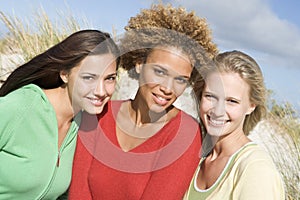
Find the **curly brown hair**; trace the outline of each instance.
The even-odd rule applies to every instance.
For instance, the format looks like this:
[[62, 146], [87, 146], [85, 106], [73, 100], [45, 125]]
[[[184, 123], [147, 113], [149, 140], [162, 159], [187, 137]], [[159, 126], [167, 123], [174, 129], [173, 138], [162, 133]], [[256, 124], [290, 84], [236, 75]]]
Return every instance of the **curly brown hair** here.
[[194, 67], [191, 77], [191, 82], [192, 82], [199, 67], [205, 63], [209, 62], [210, 58], [211, 58], [218, 53], [217, 45], [212, 42], [211, 32], [207, 24], [205, 19], [197, 17], [194, 12], [187, 12], [183, 7], [175, 8], [169, 5], [156, 4], [158, 5], [152, 5], [150, 9], [142, 9], [140, 13], [129, 20], [128, 24], [125, 28], [126, 31], [120, 41], [120, 47], [122, 54], [122, 66], [129, 74], [131, 78], [137, 78], [138, 76], [134, 68], [137, 63], [141, 64], [145, 62], [149, 54], [154, 48], [175, 47], [184, 53], [189, 56], [191, 62]]

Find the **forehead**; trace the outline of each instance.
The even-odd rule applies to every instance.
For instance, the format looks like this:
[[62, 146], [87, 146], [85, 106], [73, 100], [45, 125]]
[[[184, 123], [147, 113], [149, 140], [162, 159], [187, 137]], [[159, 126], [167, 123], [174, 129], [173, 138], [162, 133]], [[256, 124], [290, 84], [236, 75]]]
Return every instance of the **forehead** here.
[[217, 72], [213, 72], [208, 75], [205, 80], [205, 89], [215, 93], [219, 95], [231, 96], [236, 97], [240, 97], [247, 96], [248, 98], [249, 92], [249, 85], [242, 79], [238, 73], [230, 72], [221, 72], [223, 73]]
[[77, 68], [79, 72], [84, 72], [98, 74], [104, 73], [106, 71], [111, 68], [115, 68], [116, 66], [115, 58], [113, 54], [102, 54], [98, 55], [90, 55], [83, 59]]
[[186, 73], [190, 74], [193, 68], [188, 56], [178, 49], [174, 48], [167, 48], [169, 49], [163, 48], [156, 48], [151, 51], [146, 60], [147, 65], [148, 64], [156, 64], [167, 69], [168, 70], [175, 71], [178, 73]]

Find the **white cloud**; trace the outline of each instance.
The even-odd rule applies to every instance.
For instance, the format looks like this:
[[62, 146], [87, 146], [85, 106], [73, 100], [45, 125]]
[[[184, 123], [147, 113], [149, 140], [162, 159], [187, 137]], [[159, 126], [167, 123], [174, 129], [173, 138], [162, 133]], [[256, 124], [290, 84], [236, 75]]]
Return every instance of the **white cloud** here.
[[266, 57], [265, 62], [269, 65], [276, 65], [296, 67], [300, 67], [300, 62], [299, 58], [300, 52], [300, 28], [286, 20], [280, 19], [271, 9], [268, 3], [271, 1], [261, 0], [253, 0], [249, 1], [241, 0], [186, 0], [182, 1], [175, 1], [176, 4], [179, 4], [185, 7], [189, 10], [193, 10], [201, 17], [206, 18], [213, 32], [214, 39], [221, 49], [243, 49], [249, 51], [254, 51], [258, 54], [262, 55]]

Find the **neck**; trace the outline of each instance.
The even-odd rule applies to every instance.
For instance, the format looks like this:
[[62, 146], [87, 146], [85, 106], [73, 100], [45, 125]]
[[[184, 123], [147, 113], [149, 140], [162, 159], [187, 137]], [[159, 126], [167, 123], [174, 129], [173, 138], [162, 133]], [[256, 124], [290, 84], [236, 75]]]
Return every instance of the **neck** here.
[[212, 139], [212, 144], [214, 144], [212, 152], [211, 151], [212, 157], [227, 157], [232, 155], [243, 146], [247, 143], [251, 141], [250, 140], [243, 132], [244, 131], [239, 131], [237, 134], [231, 133], [222, 137], [211, 137]]
[[58, 88], [44, 90], [45, 93], [53, 107], [55, 111], [58, 123], [58, 127], [59, 126], [63, 124], [71, 122], [74, 116], [74, 112], [72, 107], [68, 93], [66, 89], [62, 87], [58, 87]]

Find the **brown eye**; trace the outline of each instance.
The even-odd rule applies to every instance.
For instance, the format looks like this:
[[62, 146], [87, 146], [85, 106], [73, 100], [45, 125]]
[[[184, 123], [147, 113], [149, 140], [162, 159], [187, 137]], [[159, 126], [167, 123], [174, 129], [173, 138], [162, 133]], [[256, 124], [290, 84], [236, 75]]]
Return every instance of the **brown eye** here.
[[188, 80], [184, 78], [180, 77], [176, 77], [178, 78], [175, 78], [176, 82], [180, 84], [187, 84], [188, 82]]
[[216, 97], [211, 94], [205, 94], [204, 97], [208, 98], [206, 99], [212, 99]]
[[93, 80], [95, 78], [92, 76], [82, 76], [82, 79], [87, 80]]
[[104, 80], [111, 81], [115, 81], [116, 79], [116, 75], [111, 75], [113, 76], [109, 76]]
[[154, 68], [154, 73], [159, 76], [163, 76], [166, 75], [165, 71], [162, 70], [157, 68]]

